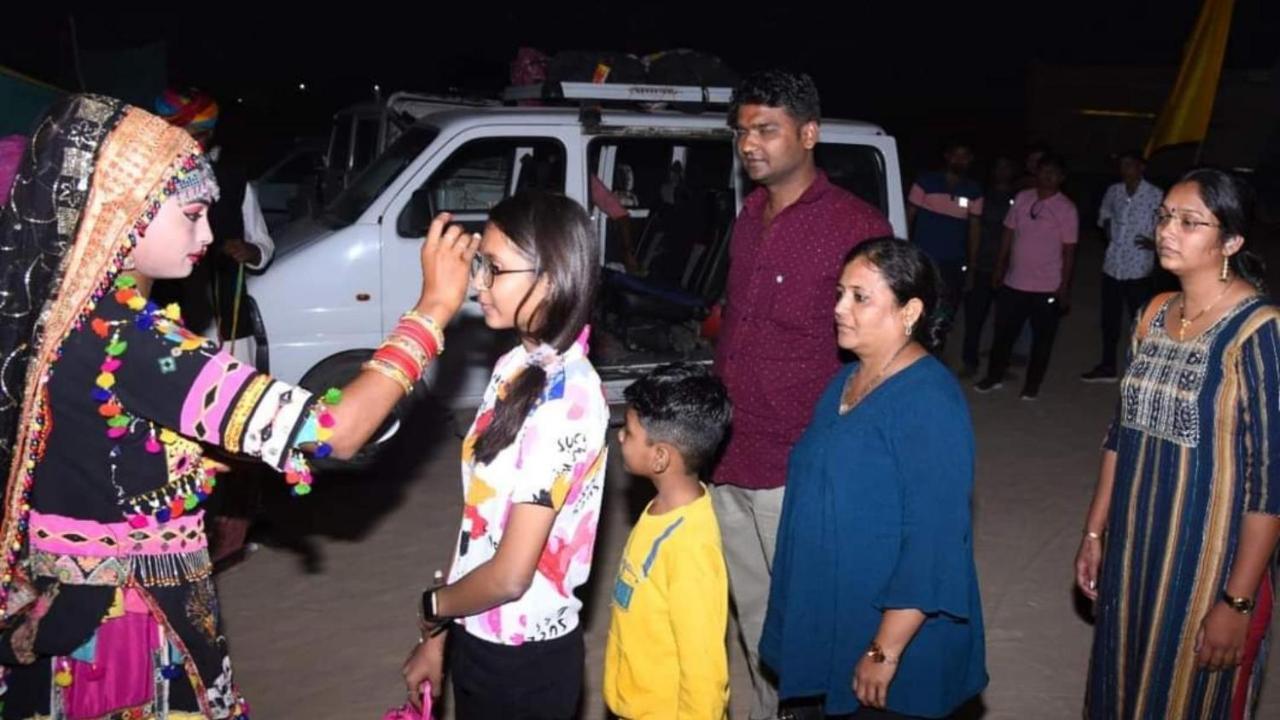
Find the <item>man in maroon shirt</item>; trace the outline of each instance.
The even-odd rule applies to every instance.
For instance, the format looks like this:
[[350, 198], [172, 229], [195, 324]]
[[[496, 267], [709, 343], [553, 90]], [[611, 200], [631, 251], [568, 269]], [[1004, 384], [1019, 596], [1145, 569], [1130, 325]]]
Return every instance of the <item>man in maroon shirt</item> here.
[[734, 406], [734, 420], [729, 442], [714, 476], [713, 501], [721, 530], [725, 557], [754, 690], [751, 720], [766, 720], [777, 715], [777, 692], [768, 676], [762, 674], [757, 651], [768, 600], [771, 569], [789, 451], [810, 420], [813, 407], [840, 363], [832, 325], [835, 293], [842, 257], [854, 246], [873, 237], [892, 235], [891, 226], [878, 210], [835, 185], [815, 165], [814, 149], [819, 141], [819, 97], [813, 81], [807, 75], [768, 70], [746, 79], [735, 91], [728, 118], [745, 171], [759, 187], [747, 197], [733, 231], [722, 333], [717, 346], [715, 366], [727, 387]]

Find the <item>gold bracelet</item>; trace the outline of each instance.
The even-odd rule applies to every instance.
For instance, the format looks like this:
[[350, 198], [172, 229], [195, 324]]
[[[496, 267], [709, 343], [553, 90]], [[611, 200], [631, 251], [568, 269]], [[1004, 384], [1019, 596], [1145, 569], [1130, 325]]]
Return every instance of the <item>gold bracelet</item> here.
[[402, 315], [402, 319], [410, 321], [422, 327], [433, 336], [436, 341], [439, 353], [443, 353], [445, 346], [445, 338], [442, 330], [433, 318], [428, 315], [412, 310], [410, 310]]
[[887, 655], [876, 641], [873, 640], [864, 654], [866, 657], [870, 658], [872, 662], [893, 665], [898, 664], [900, 658]]
[[[372, 359], [376, 359], [396, 366], [404, 373], [406, 373], [411, 384], [416, 382], [422, 378], [427, 367], [433, 361], [433, 356], [414, 339], [408, 336], [392, 333], [379, 346]], [[411, 364], [412, 368], [406, 368], [399, 364], [392, 362], [393, 358], [383, 355], [384, 351], [392, 349], [400, 351], [398, 359]]]
[[371, 359], [370, 362], [392, 375], [402, 387], [407, 394], [411, 392], [415, 379], [407, 374], [403, 369], [394, 363], [383, 359]]
[[419, 377], [432, 359], [431, 354], [416, 341], [410, 337], [392, 332], [379, 347], [388, 346], [396, 347], [408, 353], [418, 367]]
[[1249, 615], [1256, 609], [1256, 601], [1250, 597], [1239, 597], [1231, 595], [1225, 588], [1221, 593], [1220, 598], [1226, 604], [1233, 610], [1243, 615]]
[[[443, 354], [444, 344], [443, 336], [434, 325], [430, 326], [414, 318], [406, 317], [402, 317], [402, 322], [415, 326], [427, 334], [435, 344], [435, 355]], [[392, 335], [398, 334], [393, 330]], [[419, 342], [415, 338], [414, 342]]]
[[366, 370], [378, 373], [390, 379], [398, 384], [407, 396], [412, 392], [412, 383], [405, 373], [400, 368], [380, 360], [372, 359], [361, 365], [362, 370]]

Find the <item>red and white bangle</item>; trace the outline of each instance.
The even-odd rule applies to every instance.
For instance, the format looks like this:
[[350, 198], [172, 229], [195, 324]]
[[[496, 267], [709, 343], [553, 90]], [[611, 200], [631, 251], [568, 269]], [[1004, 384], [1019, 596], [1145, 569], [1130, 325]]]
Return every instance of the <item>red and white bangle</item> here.
[[434, 338], [436, 345], [436, 354], [442, 353], [445, 348], [445, 339], [443, 331], [431, 316], [413, 310], [410, 310], [402, 315], [402, 321], [407, 321], [416, 325], [427, 331]]
[[375, 352], [371, 360], [365, 363], [361, 368], [382, 374], [397, 383], [407, 395], [411, 392], [414, 384], [420, 380], [426, 368], [444, 349], [443, 334], [434, 320], [429, 316], [411, 310], [403, 315], [396, 327]]

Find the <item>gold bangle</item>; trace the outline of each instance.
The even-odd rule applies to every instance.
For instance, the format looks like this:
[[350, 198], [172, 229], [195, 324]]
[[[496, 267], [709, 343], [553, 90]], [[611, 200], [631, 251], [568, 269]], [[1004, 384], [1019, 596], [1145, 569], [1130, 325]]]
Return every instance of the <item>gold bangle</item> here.
[[412, 392], [412, 384], [410, 380], [400, 368], [380, 360], [372, 359], [361, 365], [362, 370], [366, 370], [378, 373], [390, 379], [398, 384], [407, 396]]
[[439, 353], [443, 353], [445, 346], [445, 340], [443, 331], [432, 317], [411, 309], [402, 315], [402, 319], [413, 322], [424, 328], [427, 332], [431, 334], [436, 341]]
[[[379, 345], [378, 349], [375, 353], [375, 357], [384, 350], [388, 348], [392, 348], [400, 350], [407, 357], [403, 358], [413, 363], [416, 376], [420, 377], [424, 367], [419, 354], [410, 348], [401, 343], [393, 342], [390, 338]], [[415, 378], [410, 376], [411, 381]], [[384, 361], [380, 357], [379, 361]], [[401, 368], [402, 372], [405, 370]]]
[[[427, 333], [435, 344], [436, 355], [443, 353], [444, 347], [444, 341], [443, 336], [434, 325], [430, 326], [414, 318], [406, 317], [401, 320], [417, 327]], [[392, 335], [398, 334], [393, 331]]]
[[404, 355], [403, 359], [413, 364], [412, 368], [399, 368], [406, 373], [411, 369], [413, 373], [408, 376], [411, 383], [415, 382], [420, 379], [431, 357], [424, 353], [423, 349], [419, 347], [415, 341], [393, 333], [383, 341], [371, 359], [375, 359], [392, 364], [390, 359], [378, 356], [385, 349], [392, 348], [401, 351]]
[[1225, 588], [1221, 593], [1220, 598], [1226, 604], [1233, 610], [1243, 615], [1249, 615], [1255, 610], [1256, 602], [1253, 598], [1247, 597], [1239, 597], [1231, 595]]
[[432, 355], [416, 341], [407, 336], [393, 333], [384, 340], [380, 347], [387, 346], [396, 347], [407, 352], [418, 366], [418, 375], [420, 376], [432, 359]]
[[402, 387], [407, 395], [410, 393], [415, 382], [414, 378], [406, 374], [402, 368], [391, 362], [380, 359], [371, 360], [375, 367], [391, 374], [391, 377], [397, 381]]

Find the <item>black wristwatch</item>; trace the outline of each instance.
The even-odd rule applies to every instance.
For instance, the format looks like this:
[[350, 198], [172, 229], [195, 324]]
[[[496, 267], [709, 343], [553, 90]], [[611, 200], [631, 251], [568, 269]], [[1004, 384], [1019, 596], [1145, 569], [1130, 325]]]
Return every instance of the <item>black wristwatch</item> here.
[[421, 595], [420, 618], [424, 623], [435, 625], [441, 620], [436, 613], [435, 593], [437, 589], [436, 587], [425, 589]]
[[1221, 594], [1221, 600], [1224, 602], [1233, 610], [1244, 615], [1248, 615], [1255, 609], [1256, 603], [1254, 599], [1243, 597], [1236, 597], [1231, 595], [1224, 589]]
[[448, 630], [454, 619], [440, 616], [436, 610], [435, 595], [440, 586], [437, 586], [424, 591], [421, 598], [420, 621], [420, 630], [424, 639], [435, 637]]
[[422, 593], [420, 603], [420, 623], [426, 628], [431, 628], [433, 635], [435, 629], [447, 624], [447, 618], [439, 617], [435, 593], [445, 585], [443, 571], [435, 570], [433, 577], [433, 584]]

